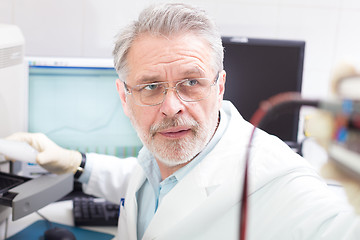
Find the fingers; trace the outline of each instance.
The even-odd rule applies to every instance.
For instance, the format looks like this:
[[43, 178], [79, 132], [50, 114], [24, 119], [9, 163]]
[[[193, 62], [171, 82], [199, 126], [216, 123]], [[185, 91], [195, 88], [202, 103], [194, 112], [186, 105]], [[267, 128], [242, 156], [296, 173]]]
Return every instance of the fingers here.
[[11, 135], [6, 138], [7, 140], [20, 141], [26, 142], [38, 151], [36, 158], [36, 162], [42, 167], [51, 172], [57, 174], [61, 174], [69, 172], [75, 173], [80, 165], [82, 158], [82, 156], [80, 152], [72, 150], [68, 150], [59, 146], [51, 140], [44, 134], [40, 133], [35, 133], [19, 132]]
[[7, 140], [22, 141], [26, 142], [34, 148], [39, 152], [41, 152], [45, 150], [46, 148], [46, 146], [54, 144], [47, 136], [42, 133], [34, 133], [22, 132], [18, 132], [6, 137]]
[[82, 158], [82, 156], [80, 152], [73, 150], [69, 150], [59, 147], [52, 147], [43, 152], [39, 153], [37, 156], [37, 163], [44, 168], [49, 171], [56, 174], [61, 174], [70, 172], [75, 173], [80, 165]]

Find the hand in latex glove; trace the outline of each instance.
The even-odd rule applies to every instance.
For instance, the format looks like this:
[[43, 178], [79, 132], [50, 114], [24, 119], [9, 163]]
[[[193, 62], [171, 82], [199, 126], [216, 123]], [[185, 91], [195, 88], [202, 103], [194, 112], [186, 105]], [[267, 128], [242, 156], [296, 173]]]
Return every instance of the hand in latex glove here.
[[39, 165], [49, 171], [56, 174], [62, 174], [71, 172], [75, 173], [80, 165], [82, 158], [81, 153], [77, 151], [65, 149], [57, 145], [52, 141], [45, 135], [41, 133], [34, 133], [18, 132], [7, 137], [8, 140], [22, 141], [26, 142], [38, 151], [39, 153], [37, 156], [36, 160]]

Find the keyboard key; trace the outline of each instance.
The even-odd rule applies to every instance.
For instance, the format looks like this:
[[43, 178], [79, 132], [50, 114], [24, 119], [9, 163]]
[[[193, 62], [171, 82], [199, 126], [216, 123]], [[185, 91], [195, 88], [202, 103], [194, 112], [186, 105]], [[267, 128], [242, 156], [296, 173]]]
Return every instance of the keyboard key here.
[[119, 205], [111, 203], [103, 199], [99, 198], [85, 197], [79, 198], [73, 198], [73, 212], [74, 222], [75, 226], [116, 226], [118, 222], [119, 212]]

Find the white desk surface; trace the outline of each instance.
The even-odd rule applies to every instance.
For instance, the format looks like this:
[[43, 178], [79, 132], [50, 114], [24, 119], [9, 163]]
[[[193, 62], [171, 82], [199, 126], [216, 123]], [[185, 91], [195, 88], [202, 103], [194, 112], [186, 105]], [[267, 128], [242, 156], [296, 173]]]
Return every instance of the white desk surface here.
[[[49, 220], [49, 221], [53, 222], [67, 225], [74, 226], [72, 211], [72, 203], [71, 199], [66, 201], [63, 201], [52, 203], [37, 211]], [[20, 231], [26, 228], [26, 227], [39, 220], [44, 220], [35, 212], [15, 221], [9, 220], [7, 235], [8, 238]], [[82, 227], [82, 228], [99, 232], [110, 233], [108, 234], [116, 235], [117, 227]]]

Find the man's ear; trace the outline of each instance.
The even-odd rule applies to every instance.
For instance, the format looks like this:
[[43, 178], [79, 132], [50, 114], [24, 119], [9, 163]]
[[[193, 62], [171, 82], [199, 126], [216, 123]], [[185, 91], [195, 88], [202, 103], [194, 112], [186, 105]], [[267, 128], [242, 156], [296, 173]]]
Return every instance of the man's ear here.
[[125, 88], [124, 83], [119, 79], [117, 79], [116, 82], [116, 87], [122, 104], [123, 110], [127, 117], [128, 115], [129, 117], [128, 112], [128, 108], [126, 103], [127, 101], [127, 99], [125, 91], [126, 91]]
[[219, 74], [219, 80], [218, 78], [219, 84], [218, 82], [219, 90], [219, 97], [222, 101], [224, 94], [225, 90], [226, 74], [225, 70], [222, 70]]

